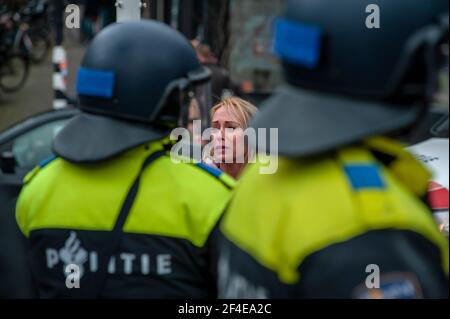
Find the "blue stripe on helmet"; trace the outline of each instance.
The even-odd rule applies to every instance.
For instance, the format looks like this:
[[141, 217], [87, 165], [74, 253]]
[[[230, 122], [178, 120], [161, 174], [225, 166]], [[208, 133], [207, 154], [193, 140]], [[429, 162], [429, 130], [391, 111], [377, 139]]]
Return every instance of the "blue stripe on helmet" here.
[[78, 70], [77, 85], [77, 91], [79, 95], [83, 95], [95, 97], [106, 98], [112, 98], [113, 96], [115, 80], [115, 74], [112, 72], [94, 70], [82, 67]]
[[275, 26], [275, 30], [274, 49], [276, 54], [280, 56], [281, 59], [289, 63], [309, 68], [315, 68], [319, 64], [322, 41], [322, 30], [318, 27], [302, 24], [285, 19], [276, 19]]

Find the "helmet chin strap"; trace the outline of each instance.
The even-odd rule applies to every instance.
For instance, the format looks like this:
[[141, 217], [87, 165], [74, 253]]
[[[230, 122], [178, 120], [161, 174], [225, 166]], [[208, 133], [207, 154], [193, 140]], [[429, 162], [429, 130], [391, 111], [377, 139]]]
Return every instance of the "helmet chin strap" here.
[[448, 20], [446, 25], [442, 25], [431, 30], [427, 37], [427, 40], [425, 46], [425, 60], [427, 76], [426, 83], [426, 103], [430, 104], [434, 101], [435, 95], [439, 88], [439, 75], [440, 69], [442, 65], [444, 57], [444, 53], [442, 51], [442, 46], [448, 38], [449, 29], [448, 28]]
[[422, 33], [423, 41], [423, 55], [426, 71], [425, 87], [422, 88], [424, 94], [423, 96], [423, 100], [418, 102], [421, 106], [416, 122], [409, 128], [405, 129], [400, 135], [402, 135], [404, 140], [408, 141], [415, 136], [415, 134], [419, 129], [423, 127], [427, 118], [427, 114], [435, 100], [436, 93], [439, 89], [439, 74], [442, 64], [444, 58], [446, 58], [442, 52], [442, 46], [448, 38], [449, 31], [448, 22], [442, 19], [441, 24], [433, 27], [428, 27], [424, 33]]
[[181, 90], [179, 91], [180, 111], [179, 121], [178, 121], [180, 126], [185, 128], [188, 126], [189, 118], [189, 111], [192, 99], [194, 98], [194, 96], [193, 92], [189, 89], [187, 90]]
[[448, 19], [445, 25], [445, 23], [431, 30], [427, 37], [424, 54], [426, 69], [425, 95], [424, 100], [423, 111], [420, 115], [417, 121], [419, 125], [426, 117], [425, 114], [429, 111], [436, 98], [436, 94], [439, 90], [439, 75], [442, 65], [444, 59], [449, 57], [444, 57], [444, 53], [442, 51], [442, 47], [446, 40], [448, 44], [448, 36], [449, 32], [448, 23]]
[[[439, 72], [439, 56], [438, 49], [448, 35], [449, 28], [448, 23], [448, 19], [442, 18], [436, 24], [425, 26], [410, 37], [407, 43], [403, 58], [398, 66], [393, 70], [394, 74], [391, 82], [387, 85], [386, 98], [392, 97], [408, 98], [413, 98], [416, 96], [422, 96], [429, 104], [433, 101], [436, 90], [438, 86], [437, 80], [437, 76]], [[424, 85], [421, 83], [411, 83], [405, 82], [405, 77], [415, 66], [419, 57], [424, 59], [418, 62], [424, 63], [426, 70]], [[421, 55], [417, 54], [421, 51]]]

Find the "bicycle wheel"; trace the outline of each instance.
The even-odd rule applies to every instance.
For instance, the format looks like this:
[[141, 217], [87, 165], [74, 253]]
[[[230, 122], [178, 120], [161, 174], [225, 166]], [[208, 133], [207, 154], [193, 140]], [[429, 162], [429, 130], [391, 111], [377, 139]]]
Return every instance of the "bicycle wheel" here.
[[38, 64], [42, 63], [47, 57], [51, 47], [51, 42], [49, 38], [43, 34], [31, 34], [30, 39], [32, 43], [32, 49], [30, 53], [30, 58], [33, 63]]
[[9, 56], [4, 60], [0, 66], [0, 87], [4, 91], [8, 93], [12, 93], [17, 91], [23, 87], [27, 80], [29, 72], [29, 64], [25, 58], [20, 55], [14, 54]]

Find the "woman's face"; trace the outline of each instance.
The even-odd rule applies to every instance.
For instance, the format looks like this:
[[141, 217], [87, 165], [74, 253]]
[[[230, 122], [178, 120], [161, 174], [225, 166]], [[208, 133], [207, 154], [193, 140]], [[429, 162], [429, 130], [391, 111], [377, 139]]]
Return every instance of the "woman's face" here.
[[220, 107], [213, 115], [212, 120], [212, 128], [218, 130], [212, 135], [214, 158], [215, 162], [222, 163], [245, 163], [245, 158], [246, 150], [243, 133], [244, 129], [236, 117], [224, 107]]

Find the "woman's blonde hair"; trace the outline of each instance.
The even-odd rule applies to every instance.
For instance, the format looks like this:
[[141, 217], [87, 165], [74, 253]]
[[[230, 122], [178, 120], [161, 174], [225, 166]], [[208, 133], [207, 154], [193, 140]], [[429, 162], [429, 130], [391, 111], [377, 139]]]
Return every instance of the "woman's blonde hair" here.
[[258, 109], [252, 104], [240, 98], [236, 97], [229, 97], [224, 99], [214, 106], [211, 110], [210, 115], [211, 120], [214, 115], [220, 108], [224, 107], [230, 114], [234, 115], [243, 129], [246, 129], [252, 117], [257, 113]]

